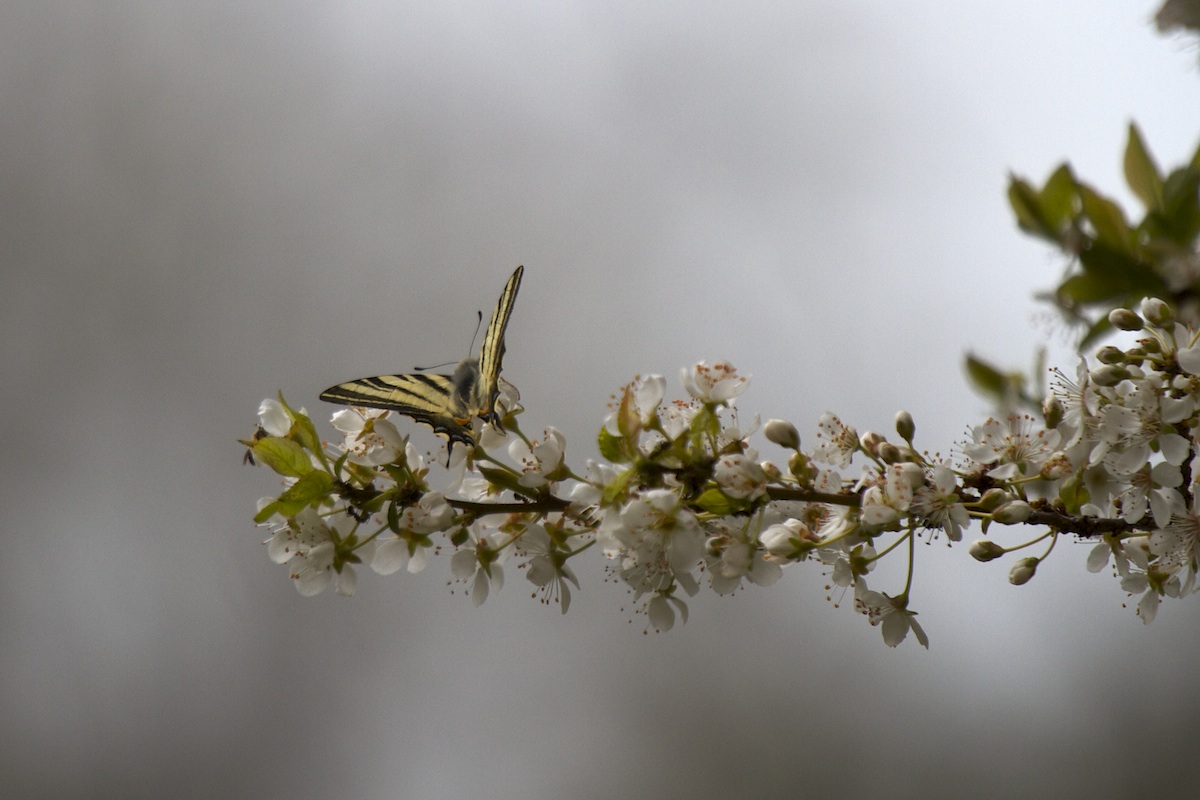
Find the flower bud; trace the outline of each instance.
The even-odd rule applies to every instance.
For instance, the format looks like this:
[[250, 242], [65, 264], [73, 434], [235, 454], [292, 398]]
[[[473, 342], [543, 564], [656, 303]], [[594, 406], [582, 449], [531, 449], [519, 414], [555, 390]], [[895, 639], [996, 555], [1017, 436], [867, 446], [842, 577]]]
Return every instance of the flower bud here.
[[1121, 381], [1129, 377], [1129, 372], [1127, 368], [1121, 366], [1109, 365], [1102, 365], [1090, 371], [1091, 380], [1099, 386], [1108, 387], [1114, 386]]
[[1056, 428], [1062, 421], [1064, 414], [1064, 409], [1061, 401], [1056, 394], [1050, 394], [1043, 400], [1042, 411], [1045, 424], [1048, 429]]
[[896, 430], [903, 440], [911, 444], [915, 431], [915, 422], [912, 416], [909, 412], [903, 410], [896, 413], [895, 424]]
[[813, 480], [815, 479], [817, 472], [809, 458], [804, 454], [798, 451], [790, 457], [788, 464], [789, 473], [799, 481], [803, 486], [811, 486]]
[[1143, 317], [1149, 322], [1161, 328], [1169, 326], [1173, 320], [1173, 315], [1170, 306], [1165, 302], [1158, 298], [1147, 298], [1142, 301], [1141, 310]]
[[884, 441], [878, 445], [876, 452], [877, 456], [885, 463], [890, 464], [895, 464], [903, 460], [904, 456], [899, 447], [889, 442]]
[[778, 419], [770, 419], [764, 425], [763, 432], [766, 438], [773, 443], [785, 448], [795, 450], [800, 447], [800, 436], [795, 426], [789, 421]]
[[1125, 308], [1119, 308], [1110, 312], [1108, 316], [1109, 321], [1118, 329], [1126, 331], [1137, 331], [1142, 329], [1143, 325], [1142, 319], [1133, 311]]
[[981, 562], [987, 562], [999, 558], [1005, 554], [1005, 549], [989, 540], [983, 539], [979, 539], [971, 544], [968, 552], [972, 557]]
[[1032, 512], [1032, 507], [1026, 502], [1022, 500], [1014, 500], [1001, 506], [992, 512], [992, 518], [997, 522], [1001, 524], [1015, 524], [1024, 522], [1029, 519]]
[[982, 509], [988, 511], [993, 510], [1012, 499], [1012, 496], [1005, 490], [998, 488], [993, 488], [986, 491], [980, 500], [979, 504]]
[[1022, 585], [1026, 583], [1034, 576], [1037, 567], [1039, 563], [1039, 559], [1035, 557], [1028, 557], [1018, 561], [1011, 569], [1009, 575], [1009, 581], [1014, 585]]
[[1125, 360], [1125, 352], [1114, 346], [1109, 345], [1101, 348], [1097, 351], [1096, 356], [1097, 360], [1104, 364], [1122, 364]]
[[862, 447], [867, 453], [877, 456], [879, 446], [886, 442], [886, 438], [874, 431], [868, 431], [861, 435], [859, 440]]

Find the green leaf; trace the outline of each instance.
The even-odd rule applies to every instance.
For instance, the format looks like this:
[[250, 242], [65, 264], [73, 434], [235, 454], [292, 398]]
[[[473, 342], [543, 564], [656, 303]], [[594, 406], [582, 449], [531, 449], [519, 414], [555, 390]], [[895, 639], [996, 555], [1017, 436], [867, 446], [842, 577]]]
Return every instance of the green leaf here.
[[1078, 352], [1083, 352], [1087, 350], [1096, 342], [1110, 333], [1113, 329], [1113, 325], [1109, 320], [1107, 315], [1102, 315], [1099, 319], [1091, 325], [1077, 346]]
[[251, 447], [256, 460], [272, 469], [279, 474], [288, 477], [302, 477], [315, 469], [306, 451], [299, 444], [289, 439], [271, 436], [260, 439], [253, 443]]
[[1194, 167], [1173, 170], [1164, 185], [1163, 217], [1169, 230], [1169, 237], [1178, 244], [1186, 247], [1191, 245], [1193, 241], [1200, 233], [1200, 168]]
[[1027, 232], [1057, 241], [1057, 232], [1050, 224], [1043, 213], [1041, 197], [1037, 191], [1026, 181], [1011, 174], [1007, 193], [1010, 205], [1017, 219], [1018, 226]]
[[1157, 295], [1166, 292], [1167, 288], [1150, 263], [1145, 263], [1126, 251], [1114, 249], [1100, 242], [1093, 242], [1091, 246], [1079, 253], [1079, 261], [1084, 270], [1083, 274], [1102, 281], [1093, 288], [1099, 288], [1101, 284], [1108, 286], [1110, 293], [1101, 298], [1115, 297], [1119, 298], [1125, 294]]
[[1075, 178], [1068, 164], [1061, 164], [1047, 180], [1040, 194], [1040, 203], [1043, 220], [1056, 236], [1060, 236], [1078, 212], [1078, 193]]
[[1098, 239], [1115, 249], [1128, 250], [1131, 242], [1130, 228], [1122, 210], [1116, 203], [1083, 184], [1077, 184], [1083, 213], [1092, 224]]
[[728, 497], [717, 488], [709, 488], [691, 502], [705, 512], [720, 516], [727, 516], [739, 510], [745, 506], [744, 502], [734, 500]]
[[1163, 178], [1151, 155], [1147, 149], [1136, 125], [1131, 122], [1129, 126], [1129, 137], [1124, 156], [1124, 171], [1126, 180], [1130, 188], [1148, 210], [1155, 211], [1163, 209]]
[[310, 505], [323, 499], [329, 495], [332, 488], [332, 480], [328, 473], [320, 470], [312, 470], [281, 494], [277, 499], [260, 510], [253, 520], [257, 523], [264, 522], [276, 513], [286, 517], [292, 517]]
[[968, 353], [966, 357], [966, 369], [968, 377], [980, 392], [989, 396], [1004, 397], [1008, 392], [1009, 379], [1005, 374], [990, 364]]
[[476, 467], [485, 479], [494, 487], [510, 490], [519, 495], [530, 496], [537, 494], [536, 490], [522, 486], [519, 482], [519, 477], [507, 470], [490, 467], [477, 463]]

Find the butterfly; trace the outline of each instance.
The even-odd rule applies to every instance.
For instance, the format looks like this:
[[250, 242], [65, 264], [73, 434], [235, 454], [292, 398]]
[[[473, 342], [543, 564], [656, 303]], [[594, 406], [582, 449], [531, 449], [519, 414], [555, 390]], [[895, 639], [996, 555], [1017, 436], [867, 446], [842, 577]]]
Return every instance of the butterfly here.
[[320, 399], [338, 404], [393, 410], [431, 427], [436, 433], [447, 437], [449, 450], [457, 441], [473, 448], [476, 442], [471, 426], [472, 419], [477, 416], [503, 433], [500, 418], [495, 409], [502, 360], [505, 350], [505, 332], [523, 276], [523, 266], [518, 266], [506, 283], [486, 330], [478, 358], [466, 358], [458, 364], [452, 375], [425, 373], [390, 375], [363, 378], [336, 385], [321, 393]]

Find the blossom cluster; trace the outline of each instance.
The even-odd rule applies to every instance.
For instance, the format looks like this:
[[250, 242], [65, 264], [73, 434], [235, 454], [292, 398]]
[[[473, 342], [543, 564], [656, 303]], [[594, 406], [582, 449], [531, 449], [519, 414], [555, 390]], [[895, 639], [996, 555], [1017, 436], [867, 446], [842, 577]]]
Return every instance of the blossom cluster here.
[[[1008, 577], [1013, 584], [1026, 584], [1063, 534], [1097, 540], [1086, 566], [1096, 572], [1110, 565], [1144, 622], [1152, 621], [1161, 599], [1195, 592], [1200, 516], [1195, 479], [1200, 408], [1200, 345], [1196, 333], [1175, 322], [1166, 303], [1146, 299], [1139, 314], [1122, 308], [1110, 316], [1115, 327], [1141, 336], [1125, 350], [1105, 346], [1071, 378], [1059, 373], [1039, 415], [1009, 414], [973, 427], [951, 461], [927, 455], [914, 446], [916, 424], [907, 412], [897, 413], [895, 437], [857, 431], [829, 412], [819, 419], [815, 446], [805, 449], [794, 424], [778, 419], [742, 425], [734, 406], [750, 382], [728, 363], [699, 363], [681, 372], [687, 399], [668, 401], [662, 375], [638, 377], [620, 391], [598, 435], [599, 455], [577, 472], [568, 467], [565, 436], [551, 427], [536, 441], [521, 433], [515, 392], [502, 393], [497, 408], [505, 433], [476, 420], [475, 447], [423, 455], [387, 413], [347, 407], [332, 416], [341, 440], [322, 443], [308, 414], [276, 399], [261, 403], [257, 436], [246, 442], [250, 458], [283, 476], [283, 492], [261, 501], [255, 521], [271, 529], [267, 551], [306, 596], [333, 585], [340, 594], [353, 594], [360, 565], [382, 574], [421, 571], [439, 552], [450, 551], [450, 570], [477, 605], [503, 585], [505, 565], [516, 563], [542, 601], [566, 612], [579, 585], [577, 556], [592, 548], [602, 553], [609, 573], [627, 587], [650, 629], [665, 631], [688, 616], [687, 600], [705, 587], [721, 595], [777, 582], [788, 568], [807, 561], [836, 593], [852, 592], [854, 608], [894, 647], [911, 633], [926, 647], [929, 642], [911, 606], [916, 539], [941, 538], [953, 546], [977, 522], [985, 535], [1000, 526], [1033, 525], [1033, 539], [1011, 545], [980, 538], [967, 547], [971, 557], [987, 562], [1045, 542], [1043, 553], [1015, 558]], [[867, 587], [875, 564], [892, 553], [908, 559], [904, 585], [890, 594]], [[761, 436], [777, 455], [765, 458], [753, 441]]]

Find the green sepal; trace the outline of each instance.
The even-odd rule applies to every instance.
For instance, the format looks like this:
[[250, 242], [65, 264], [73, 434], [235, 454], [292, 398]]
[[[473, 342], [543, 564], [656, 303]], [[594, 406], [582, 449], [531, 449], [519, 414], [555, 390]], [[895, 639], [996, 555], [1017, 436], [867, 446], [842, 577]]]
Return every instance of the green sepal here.
[[605, 507], [614, 505], [625, 496], [629, 487], [638, 477], [638, 469], [627, 469], [604, 487], [600, 505]]
[[300, 444], [311, 452], [318, 454], [321, 450], [321, 444], [314, 425], [308, 416], [291, 408], [286, 402], [281, 391], [278, 394], [278, 399], [293, 421], [292, 429], [288, 434], [295, 438]]
[[610, 433], [606, 427], [601, 427], [598, 437], [598, 445], [600, 453], [609, 463], [627, 463], [630, 459], [626, 452], [626, 441], [623, 437]]
[[1074, 515], [1078, 514], [1082, 506], [1090, 500], [1090, 495], [1079, 475], [1073, 475], [1064, 481], [1059, 490], [1058, 497], [1063, 504], [1067, 513]]

